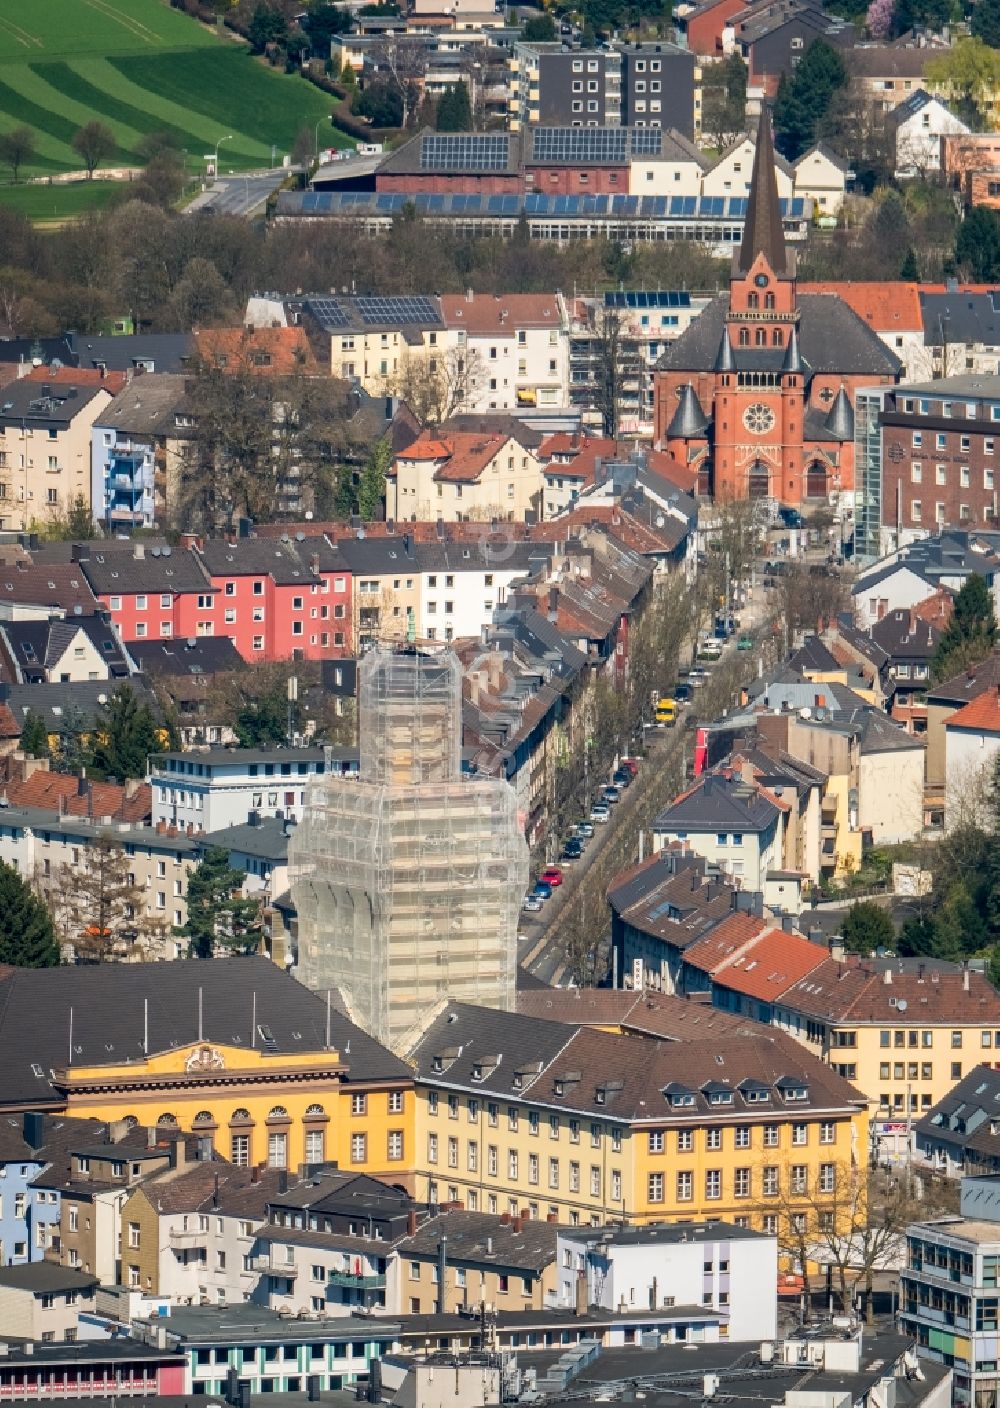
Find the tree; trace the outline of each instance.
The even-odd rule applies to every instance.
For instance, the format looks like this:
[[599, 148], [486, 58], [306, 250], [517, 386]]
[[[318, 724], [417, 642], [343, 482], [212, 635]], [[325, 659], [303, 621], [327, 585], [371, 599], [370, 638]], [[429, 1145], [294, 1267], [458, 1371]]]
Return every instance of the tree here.
[[993, 49], [1000, 49], [1000, 0], [978, 0], [973, 8], [970, 28], [972, 36], [980, 40]]
[[991, 651], [997, 639], [997, 626], [991, 594], [984, 578], [978, 574], [972, 574], [963, 585], [955, 600], [952, 615], [939, 640], [932, 667], [935, 680], [945, 680], [985, 658]]
[[852, 953], [868, 954], [877, 949], [892, 947], [896, 937], [896, 930], [889, 913], [873, 901], [859, 901], [851, 906], [841, 928], [841, 932], [847, 949]]
[[87, 171], [88, 180], [92, 180], [94, 171], [100, 162], [115, 152], [117, 144], [114, 132], [105, 124], [95, 119], [85, 124], [74, 133], [71, 144], [83, 161]]
[[97, 777], [113, 777], [120, 782], [130, 778], [145, 778], [147, 771], [148, 756], [159, 748], [160, 743], [156, 721], [148, 704], [141, 703], [130, 685], [120, 685], [104, 705], [96, 722], [90, 763]]
[[0, 963], [27, 968], [58, 966], [59, 954], [52, 917], [45, 903], [13, 866], [0, 861]]
[[316, 145], [317, 129], [307, 126], [302, 126], [298, 131], [294, 140], [291, 153], [291, 160], [294, 165], [309, 165], [312, 161], [316, 152]]
[[45, 758], [49, 756], [49, 744], [47, 728], [41, 715], [30, 710], [26, 711], [24, 724], [19, 742], [21, 750], [33, 758]]
[[523, 24], [520, 39], [525, 43], [554, 42], [558, 38], [555, 22], [551, 14], [544, 12], [540, 14], [534, 14]]
[[595, 370], [594, 403], [601, 416], [603, 435], [616, 440], [619, 432], [622, 390], [627, 379], [635, 377], [639, 373], [637, 352], [627, 351], [625, 337], [626, 329], [621, 309], [616, 306], [606, 304], [596, 309], [594, 315], [594, 336]]
[[6, 132], [0, 133], [0, 163], [10, 167], [13, 184], [17, 184], [20, 167], [31, 159], [35, 152], [36, 139], [33, 130], [26, 125], [22, 124]]
[[983, 206], [977, 206], [967, 212], [958, 232], [955, 247], [955, 259], [961, 271], [974, 281], [992, 281], [1000, 276], [1000, 214]]
[[382, 79], [378, 79], [369, 83], [356, 100], [353, 111], [361, 116], [368, 118], [372, 125], [379, 128], [390, 128], [403, 127], [405, 120], [405, 108], [402, 93], [398, 86]]
[[919, 269], [915, 252], [913, 246], [909, 245], [900, 268], [899, 277], [902, 281], [919, 282], [920, 278]]
[[877, 41], [887, 39], [892, 28], [895, 0], [871, 0], [866, 13], [865, 21], [870, 37]]
[[373, 448], [361, 476], [358, 491], [359, 512], [364, 521], [374, 521], [381, 517], [384, 508], [386, 488], [386, 475], [392, 464], [393, 457], [391, 443], [388, 436], [383, 436]]
[[847, 86], [847, 73], [842, 57], [834, 47], [824, 40], [818, 39], [807, 47], [798, 65], [791, 73], [782, 75], [774, 108], [774, 124], [777, 143], [783, 155], [790, 160], [795, 160], [815, 143], [818, 126], [826, 112], [836, 91]]
[[288, 22], [280, 9], [266, 0], [259, 0], [253, 11], [247, 30], [247, 35], [253, 54], [263, 54], [271, 46], [279, 48], [284, 47], [288, 39], [289, 31]]
[[227, 851], [220, 847], [208, 847], [188, 880], [188, 922], [177, 932], [188, 939], [190, 957], [211, 958], [220, 947], [225, 951], [250, 952], [259, 946], [261, 931], [261, 908], [258, 899], [242, 896], [241, 889], [247, 874], [230, 866]]
[[442, 132], [455, 132], [472, 131], [473, 119], [468, 86], [464, 81], [447, 87], [439, 100], [437, 110], [437, 129]]
[[719, 63], [704, 66], [703, 74], [702, 129], [719, 149], [729, 146], [745, 130], [747, 74], [746, 65], [738, 52], [734, 51]]
[[962, 38], [952, 47], [936, 55], [928, 62], [925, 73], [926, 82], [949, 96], [963, 118], [973, 127], [980, 127], [988, 113], [988, 105], [1000, 82], [1000, 54], [978, 37]]
[[461, 346], [445, 350], [433, 349], [432, 354], [422, 351], [405, 352], [397, 370], [384, 380], [384, 393], [397, 397], [405, 403], [422, 424], [439, 424], [454, 415], [471, 409], [486, 380], [485, 362], [477, 349]]
[[246, 700], [235, 717], [233, 727], [240, 745], [247, 748], [257, 748], [287, 742], [288, 725], [287, 700], [272, 690], [256, 698]]
[[61, 944], [72, 952], [77, 963], [98, 963], [141, 954], [139, 911], [142, 905], [142, 896], [130, 869], [130, 861], [112, 833], [100, 832], [82, 849], [78, 863], [59, 867], [51, 876], [38, 876], [38, 884], [47, 895], [54, 917]]

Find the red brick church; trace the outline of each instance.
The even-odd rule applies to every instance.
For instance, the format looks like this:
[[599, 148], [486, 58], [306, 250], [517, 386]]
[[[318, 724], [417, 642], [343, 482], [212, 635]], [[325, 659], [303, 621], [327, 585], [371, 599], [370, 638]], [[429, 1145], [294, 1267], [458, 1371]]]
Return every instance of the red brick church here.
[[836, 293], [797, 295], [794, 252], [785, 248], [770, 123], [765, 107], [760, 118], [742, 245], [734, 256], [728, 296], [715, 299], [660, 359], [655, 375], [655, 444], [698, 471], [700, 491], [715, 498], [771, 498], [786, 506], [817, 506], [836, 491], [854, 491], [854, 393], [859, 386], [896, 383], [903, 368], [898, 358]]

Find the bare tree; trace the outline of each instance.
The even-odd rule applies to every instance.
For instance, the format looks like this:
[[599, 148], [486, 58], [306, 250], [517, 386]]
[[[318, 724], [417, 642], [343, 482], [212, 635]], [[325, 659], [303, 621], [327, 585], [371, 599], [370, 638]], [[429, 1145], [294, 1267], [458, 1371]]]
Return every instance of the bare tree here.
[[144, 913], [142, 894], [129, 867], [129, 859], [110, 833], [102, 832], [89, 841], [76, 864], [57, 867], [53, 874], [37, 876], [37, 885], [50, 903], [61, 947], [72, 953], [76, 962], [95, 963], [144, 957], [146, 944], [157, 936]]
[[400, 397], [423, 424], [438, 424], [457, 413], [474, 409], [480, 392], [486, 383], [486, 368], [479, 350], [461, 346], [446, 350], [443, 354], [437, 349], [410, 352], [404, 355], [400, 368], [385, 378], [384, 393]]
[[419, 98], [419, 84], [425, 75], [427, 52], [423, 44], [404, 35], [386, 34], [373, 46], [371, 51], [377, 70], [398, 93], [402, 106], [402, 126], [406, 129], [417, 109]]
[[625, 380], [639, 376], [639, 358], [634, 342], [630, 346], [626, 338], [627, 328], [621, 309], [606, 305], [595, 310], [594, 319], [595, 384], [594, 391], [595, 405], [601, 416], [604, 435], [616, 440], [620, 427], [622, 393]]

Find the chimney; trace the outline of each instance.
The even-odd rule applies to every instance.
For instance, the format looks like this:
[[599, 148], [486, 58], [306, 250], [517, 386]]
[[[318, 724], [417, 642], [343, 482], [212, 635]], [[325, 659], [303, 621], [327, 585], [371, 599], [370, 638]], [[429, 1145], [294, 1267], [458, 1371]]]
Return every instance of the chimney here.
[[407, 1213], [407, 1236], [411, 1237], [415, 1235], [417, 1230], [417, 1214], [415, 1209], [410, 1209]]
[[213, 1196], [212, 1203], [213, 1209], [218, 1209], [219, 1205], [219, 1201], [220, 1181], [218, 1172], [214, 1174], [213, 1187]]
[[320, 570], [320, 560], [318, 552], [310, 555], [309, 562], [310, 571], [315, 575], [318, 575]]
[[278, 1192], [282, 1194], [287, 1193], [288, 1189], [288, 1172], [285, 1168], [279, 1171], [278, 1184]]
[[144, 559], [145, 553], [145, 549], [143, 543], [135, 543], [133, 549], [133, 555], [135, 560], [140, 560]]
[[252, 1186], [260, 1183], [260, 1168], [257, 1164], [251, 1167], [250, 1174], [250, 1182]]
[[520, 1215], [515, 1215], [509, 1218], [509, 1222], [513, 1232], [516, 1234], [521, 1232], [522, 1228], [522, 1221]]
[[437, 1255], [438, 1281], [437, 1314], [444, 1314], [446, 1310], [446, 1282], [447, 1260], [447, 1238], [443, 1237], [438, 1242]]
[[466, 302], [471, 304], [474, 300], [474, 293], [471, 288], [467, 288], [466, 293]]
[[23, 1138], [28, 1147], [36, 1150], [42, 1147], [45, 1141], [44, 1130], [44, 1115], [40, 1112], [24, 1112], [22, 1126]]
[[962, 986], [965, 993], [970, 992], [970, 974], [968, 960], [963, 960], [962, 969]]
[[500, 1218], [501, 1225], [508, 1226], [512, 1224], [511, 1214], [508, 1212], [504, 1212]]
[[828, 942], [829, 951], [829, 955], [832, 960], [839, 963], [845, 962], [846, 954], [846, 950], [843, 936], [839, 934], [831, 935]]
[[587, 1314], [588, 1288], [585, 1270], [577, 1273], [575, 1288], [574, 1314], [578, 1316]]
[[883, 981], [885, 985], [891, 985], [892, 981], [892, 972], [890, 967], [888, 967], [884, 970]]
[[531, 1220], [531, 1212], [530, 1208], [522, 1208], [520, 1215], [522, 1225]]
[[187, 1158], [187, 1152], [185, 1140], [182, 1136], [173, 1140], [169, 1147], [169, 1167], [180, 1172], [186, 1166]]

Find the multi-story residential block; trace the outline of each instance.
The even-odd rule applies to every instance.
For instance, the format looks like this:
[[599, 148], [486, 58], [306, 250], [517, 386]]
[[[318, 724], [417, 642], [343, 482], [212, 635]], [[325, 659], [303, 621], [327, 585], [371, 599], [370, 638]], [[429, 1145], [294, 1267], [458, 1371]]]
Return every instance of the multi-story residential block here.
[[714, 1220], [707, 1223], [685, 1222], [672, 1225], [558, 1231], [555, 1273], [559, 1281], [555, 1304], [572, 1308], [583, 1299], [581, 1281], [587, 1290], [585, 1304], [612, 1309], [618, 1306], [653, 1307], [656, 1303], [707, 1306], [727, 1315], [728, 1336], [732, 1341], [773, 1339], [777, 1329], [777, 1300], [761, 1291], [777, 1281], [777, 1236]]
[[89, 680], [124, 680], [135, 671], [107, 614], [87, 615], [54, 613], [44, 620], [6, 622], [0, 625], [0, 672], [5, 680], [13, 684], [74, 683]]
[[91, 499], [93, 518], [109, 535], [162, 525], [174, 496], [185, 445], [193, 432], [191, 417], [186, 408], [186, 377], [177, 374], [155, 373], [145, 375], [122, 391], [100, 411], [92, 426]]
[[0, 1319], [5, 1333], [25, 1341], [46, 1344], [75, 1342], [79, 1337], [79, 1318], [82, 1311], [94, 1311], [97, 1277], [61, 1267], [50, 1262], [40, 1262], [30, 1265], [0, 1268]]
[[463, 1201], [470, 1210], [527, 1215], [585, 1227], [623, 1218], [636, 1225], [679, 1218], [717, 1218], [771, 1233], [800, 1193], [805, 1215], [816, 1216], [828, 1193], [831, 1212], [868, 1145], [867, 1101], [833, 1070], [796, 1052], [795, 1044], [780, 1034], [655, 1043], [551, 1022], [449, 1003], [412, 1048], [418, 1091], [415, 1195], [437, 1201]]
[[990, 1401], [1000, 1386], [995, 1349], [998, 1329], [998, 1269], [1000, 1265], [1000, 1182], [996, 1175], [968, 1177], [962, 1180], [960, 1216], [913, 1222], [906, 1230], [906, 1261], [900, 1276], [900, 1329], [916, 1339], [921, 1356], [954, 1369], [954, 1403], [964, 1408]]
[[549, 1222], [513, 1215], [494, 1216], [450, 1208], [423, 1223], [396, 1248], [399, 1314], [420, 1314], [432, 1310], [449, 1313], [472, 1310], [484, 1303], [499, 1310], [518, 1311], [538, 1310], [556, 1303], [557, 1273], [557, 1229]]
[[[176, 1131], [203, 1133], [236, 1166], [284, 1169], [335, 1161], [341, 1168], [381, 1175], [405, 1186], [411, 1177], [416, 1116], [412, 1073], [404, 1063], [266, 958], [248, 957], [235, 962], [202, 963], [192, 959], [160, 964], [115, 964], [33, 970], [14, 969], [0, 978], [5, 990], [0, 1015], [0, 1050], [6, 1077], [0, 1097], [6, 1111], [43, 1108], [81, 1117], [154, 1126], [176, 1138]], [[72, 1062], [68, 1035], [72, 1011]]]
[[1000, 748], [1000, 685], [983, 691], [944, 721], [945, 745], [945, 817], [948, 827], [955, 827], [976, 815], [977, 798], [981, 797], [984, 785], [991, 776], [996, 756]]
[[978, 526], [995, 527], [998, 521], [995, 476], [995, 446], [1000, 418], [1000, 376], [960, 375], [934, 381], [858, 391], [866, 410], [858, 418], [856, 436], [858, 467], [860, 551], [879, 557], [885, 543], [898, 547], [946, 528], [971, 530]]
[[91, 508], [91, 441], [93, 424], [113, 398], [103, 384], [73, 385], [64, 382], [40, 383], [26, 379], [6, 385], [0, 394], [0, 528], [26, 531], [32, 523], [65, 516], [78, 499]]
[[943, 791], [946, 783], [947, 763], [947, 736], [945, 730], [946, 722], [973, 700], [988, 692], [995, 692], [1000, 684], [1000, 655], [994, 655], [949, 680], [929, 686], [927, 690], [926, 778], [928, 787]]
[[569, 355], [568, 312], [562, 295], [511, 294], [500, 296], [476, 294], [470, 290], [464, 295], [445, 295], [440, 298], [441, 317], [456, 349], [452, 356], [463, 361], [461, 373], [456, 365], [455, 409], [464, 412], [566, 407], [569, 401]]
[[[171, 932], [187, 922], [187, 880], [198, 859], [198, 843], [174, 823], [144, 824], [96, 816], [59, 815], [34, 807], [9, 805], [0, 810], [0, 859], [34, 882], [56, 904], [72, 883], [72, 876], [88, 864], [88, 853], [97, 846], [120, 854], [137, 901], [134, 916], [139, 948], [130, 940], [114, 938], [112, 950], [131, 957], [148, 947], [145, 957], [161, 959], [179, 957], [186, 945]], [[122, 922], [133, 917], [126, 913]]]
[[969, 129], [941, 99], [919, 88], [894, 107], [887, 119], [894, 146], [896, 178], [924, 178], [940, 172], [942, 143], [945, 139], [968, 135]]
[[397, 457], [387, 478], [386, 515], [400, 522], [426, 519], [523, 522], [529, 513], [540, 519], [543, 507], [543, 475], [535, 455], [512, 436], [501, 433], [445, 432], [426, 431]]
[[855, 28], [841, 18], [832, 16], [810, 0], [798, 3], [788, 0], [765, 0], [749, 6], [734, 17], [732, 26], [734, 48], [744, 57], [748, 70], [748, 98], [758, 101], [775, 97], [781, 76], [792, 68], [807, 47], [819, 39], [839, 50], [851, 49], [856, 39]]
[[15, 1388], [20, 1401], [42, 1403], [50, 1401], [54, 1382], [86, 1387], [88, 1392], [140, 1399], [161, 1394], [171, 1396], [185, 1392], [186, 1357], [173, 1348], [161, 1348], [155, 1343], [141, 1343], [132, 1338], [91, 1340], [81, 1337], [73, 1348], [64, 1343], [10, 1342], [0, 1368], [0, 1391], [13, 1399]]
[[927, 730], [927, 692], [931, 676], [931, 667], [941, 634], [941, 628], [917, 616], [913, 609], [890, 612], [871, 628], [871, 640], [887, 655], [884, 670], [885, 709], [891, 717], [915, 737], [925, 737]]
[[986, 1061], [973, 1067], [913, 1125], [913, 1152], [936, 1171], [950, 1177], [965, 1175], [994, 1175], [1000, 1173], [1000, 1121], [997, 1116], [997, 1106], [1000, 1102], [1000, 1072], [992, 1062]]
[[888, 44], [881, 42], [855, 45], [844, 54], [852, 94], [864, 103], [871, 105], [879, 115], [887, 114], [918, 89], [930, 87], [925, 79], [925, 70], [929, 62], [939, 55], [945, 45], [932, 42], [922, 34], [918, 40], [903, 40]]
[[[250, 1299], [260, 1275], [253, 1261], [256, 1230], [264, 1220], [267, 1201], [288, 1173], [269, 1168], [231, 1166], [208, 1158], [189, 1165], [180, 1157], [170, 1169], [136, 1187], [125, 1201], [120, 1214], [121, 1251], [119, 1284], [179, 1304], [241, 1304]], [[179, 1140], [171, 1148], [183, 1152], [184, 1140]], [[214, 1128], [206, 1132], [210, 1140], [215, 1134]]]
[[515, 44], [510, 60], [509, 127], [514, 133], [530, 126], [672, 128], [690, 140], [700, 131], [701, 71], [694, 54], [668, 42], [585, 50], [558, 43], [521, 43]]
[[59, 1194], [47, 1190], [35, 1192], [32, 1181], [51, 1165], [60, 1166], [66, 1162], [70, 1145], [81, 1140], [98, 1140], [103, 1130], [98, 1122], [84, 1119], [58, 1120], [37, 1111], [28, 1111], [4, 1121], [0, 1141], [0, 1167], [3, 1177], [0, 1199], [0, 1266], [40, 1261], [59, 1238]]
[[127, 551], [111, 550], [102, 543], [73, 544], [74, 558], [103, 609], [108, 611], [123, 641], [195, 637], [214, 634], [213, 588], [200, 559], [186, 549], [172, 549], [169, 545], [136, 541]]
[[231, 867], [245, 872], [243, 894], [260, 896], [266, 905], [288, 889], [288, 841], [295, 824], [294, 818], [265, 817], [251, 810], [247, 822], [205, 835], [204, 847], [217, 847], [227, 851]]
[[251, 811], [262, 817], [273, 817], [280, 811], [284, 818], [300, 819], [309, 780], [345, 763], [350, 770], [356, 770], [356, 760], [346, 760], [342, 750], [325, 750], [322, 746], [273, 749], [214, 748], [195, 753], [167, 752], [150, 758], [150, 780], [152, 788], [152, 816], [155, 824], [172, 825], [181, 831], [212, 832], [246, 823]]
[[769, 873], [784, 870], [784, 837], [788, 804], [759, 786], [752, 777], [708, 775], [700, 784], [682, 795], [653, 821], [653, 847], [657, 851], [674, 842], [682, 842], [725, 873], [740, 881], [747, 890], [763, 894], [767, 886]]

